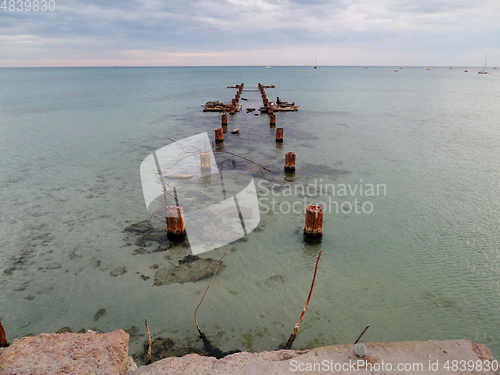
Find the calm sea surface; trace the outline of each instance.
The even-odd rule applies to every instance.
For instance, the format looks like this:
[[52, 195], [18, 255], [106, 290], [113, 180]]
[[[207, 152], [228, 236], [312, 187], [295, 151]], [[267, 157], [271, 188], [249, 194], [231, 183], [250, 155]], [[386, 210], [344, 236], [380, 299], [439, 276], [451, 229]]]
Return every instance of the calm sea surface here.
[[[172, 267], [191, 250], [180, 246], [167, 251], [137, 254], [136, 238], [122, 231], [127, 225], [148, 219], [141, 187], [139, 165], [151, 152], [170, 143], [168, 138], [179, 139], [207, 131], [211, 140], [221, 120], [218, 113], [203, 113], [201, 105], [210, 100], [230, 101], [236, 91], [225, 87], [245, 82], [245, 88], [256, 88], [257, 83], [277, 85], [267, 95], [299, 104], [299, 112], [277, 114], [278, 127], [284, 127], [284, 146], [277, 147], [267, 115], [257, 116], [244, 110], [229, 119], [229, 129], [240, 127], [240, 135], [225, 134], [224, 150], [247, 157], [273, 170], [269, 173], [222, 153], [217, 159], [224, 167], [250, 170], [258, 183], [262, 212], [259, 228], [244, 239], [201, 255], [218, 259], [228, 250], [224, 263], [197, 315], [203, 331], [223, 350], [273, 350], [287, 340], [306, 302], [317, 256], [323, 250], [314, 293], [293, 348], [352, 343], [367, 324], [371, 325], [363, 341], [390, 341], [466, 339], [486, 344], [500, 357], [500, 193], [500, 74], [478, 75], [477, 70], [404, 68], [398, 73], [392, 68], [322, 67], [316, 71], [305, 67], [217, 67], [213, 68], [96, 68], [0, 69], [0, 316], [10, 341], [23, 335], [57, 331], [61, 328], [111, 330], [138, 326], [138, 333], [131, 338], [131, 354], [139, 351], [146, 336], [144, 321], [146, 317], [154, 337], [170, 337], [181, 346], [198, 341], [193, 312], [210, 280], [153, 287], [154, 265]], [[303, 210], [303, 201], [326, 203], [322, 242], [314, 244], [303, 241], [304, 214], [289, 209]], [[283, 176], [283, 159], [286, 151], [297, 153], [297, 169], [294, 176]], [[243, 92], [243, 108], [261, 106], [259, 92]], [[124, 266], [128, 272], [112, 278], [110, 271]], [[164, 224], [157, 218], [152, 223], [159, 228]], [[102, 317], [94, 315], [101, 309], [107, 310]]]

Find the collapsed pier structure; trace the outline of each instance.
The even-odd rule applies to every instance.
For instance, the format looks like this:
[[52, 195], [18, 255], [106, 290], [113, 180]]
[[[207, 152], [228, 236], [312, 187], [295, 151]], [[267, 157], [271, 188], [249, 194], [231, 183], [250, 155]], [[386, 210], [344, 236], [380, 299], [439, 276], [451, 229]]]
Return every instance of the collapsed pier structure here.
[[[259, 108], [261, 113], [268, 113], [290, 111], [297, 111], [298, 107], [293, 101], [292, 103], [286, 102], [274, 102], [268, 100], [265, 90], [267, 88], [275, 88], [275, 85], [262, 85], [260, 82], [257, 89], [244, 89], [244, 82], [239, 85], [231, 85], [226, 87], [231, 88], [237, 88], [238, 90], [235, 96], [230, 103], [225, 103], [218, 101], [208, 101], [205, 105], [203, 111], [206, 112], [224, 112], [233, 114], [242, 110], [242, 105], [238, 103], [241, 95], [243, 91], [260, 91], [263, 102], [263, 106]], [[249, 112], [247, 108], [247, 113], [254, 110], [252, 107]]]
[[[229, 88], [237, 88], [238, 90], [235, 96], [232, 100], [231, 104], [226, 104], [219, 101], [210, 101], [206, 103], [203, 111], [208, 112], [223, 112], [221, 119], [221, 127], [215, 129], [215, 142], [221, 146], [224, 141], [224, 135], [227, 131], [228, 124], [227, 113], [233, 115], [241, 110], [241, 104], [237, 106], [237, 104], [243, 91], [260, 92], [263, 102], [263, 106], [259, 108], [261, 114], [266, 112], [269, 116], [269, 123], [271, 128], [276, 128], [276, 117], [275, 112], [297, 111], [298, 107], [295, 103], [283, 102], [277, 98], [276, 102], [270, 101], [267, 97], [265, 89], [276, 87], [273, 85], [263, 85], [259, 82], [257, 89], [244, 89], [244, 82], [239, 85], [231, 86], [226, 86]], [[320, 206], [307, 206], [304, 233], [304, 237], [322, 237], [323, 208]], [[296, 156], [295, 152], [286, 152], [284, 169], [286, 173], [293, 174], [295, 171], [295, 166]], [[284, 130], [282, 126], [275, 129], [275, 138], [277, 147], [281, 148], [284, 140]], [[240, 127], [231, 131], [231, 135], [239, 133]], [[255, 111], [255, 108], [247, 107], [247, 113]], [[241, 99], [247, 100], [245, 97]]]

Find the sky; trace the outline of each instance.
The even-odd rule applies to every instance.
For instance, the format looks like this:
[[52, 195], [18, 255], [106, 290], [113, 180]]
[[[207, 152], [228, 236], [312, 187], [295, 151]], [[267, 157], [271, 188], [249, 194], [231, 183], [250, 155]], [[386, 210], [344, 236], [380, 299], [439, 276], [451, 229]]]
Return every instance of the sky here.
[[[50, 5], [39, 0], [39, 11], [33, 11], [35, 0], [15, 0], [16, 7], [9, 6], [9, 0], [0, 1], [0, 67], [118, 66], [216, 66], [287, 65], [310, 66], [316, 61], [319, 66], [339, 65], [382, 66], [483, 66], [487, 52], [489, 66], [500, 66], [500, 0], [234, 0], [121, 0], [51, 0]], [[53, 11], [40, 9], [49, 5]]]

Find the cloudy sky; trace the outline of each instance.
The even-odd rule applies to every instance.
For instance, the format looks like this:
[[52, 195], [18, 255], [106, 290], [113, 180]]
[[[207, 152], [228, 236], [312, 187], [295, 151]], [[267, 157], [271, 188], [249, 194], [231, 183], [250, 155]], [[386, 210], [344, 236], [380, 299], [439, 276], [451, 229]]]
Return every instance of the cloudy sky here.
[[[16, 0], [16, 10], [8, 10], [8, 5], [0, 10], [0, 67], [39, 66], [97, 66], [260, 65], [312, 65], [317, 58], [318, 65], [458, 65], [482, 66], [487, 51], [489, 66], [500, 65], [500, 0], [176, 0], [52, 0], [51, 7], [56, 6], [54, 11], [17, 10], [22, 2]], [[27, 7], [29, 0], [22, 0]]]

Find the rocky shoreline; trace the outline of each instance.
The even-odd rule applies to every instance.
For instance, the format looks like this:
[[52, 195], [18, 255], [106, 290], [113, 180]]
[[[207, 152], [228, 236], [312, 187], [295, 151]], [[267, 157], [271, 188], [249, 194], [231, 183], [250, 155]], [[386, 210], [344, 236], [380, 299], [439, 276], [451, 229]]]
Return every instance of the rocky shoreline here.
[[[234, 374], [263, 375], [300, 374], [304, 373], [321, 374], [380, 374], [395, 371], [406, 374], [500, 374], [498, 363], [485, 345], [473, 343], [469, 340], [381, 343], [366, 343], [367, 354], [362, 359], [354, 353], [354, 345], [337, 345], [305, 350], [281, 350], [269, 352], [253, 353], [245, 352], [232, 354], [220, 359], [194, 354], [188, 354], [181, 357], [168, 357], [138, 368], [128, 351], [129, 334], [122, 330], [105, 333], [98, 333], [89, 330], [85, 333], [62, 333], [44, 334], [16, 339], [10, 346], [0, 349], [0, 373], [6, 375], [61, 374], [154, 375], [167, 374], [230, 375]], [[473, 364], [472, 368], [466, 366], [465, 371], [460, 368], [460, 363]], [[161, 343], [167, 347], [171, 344], [166, 340]], [[455, 363], [459, 367], [451, 368]]]

